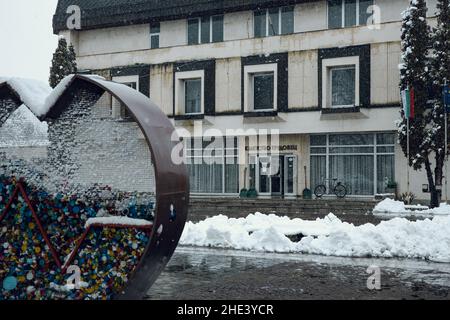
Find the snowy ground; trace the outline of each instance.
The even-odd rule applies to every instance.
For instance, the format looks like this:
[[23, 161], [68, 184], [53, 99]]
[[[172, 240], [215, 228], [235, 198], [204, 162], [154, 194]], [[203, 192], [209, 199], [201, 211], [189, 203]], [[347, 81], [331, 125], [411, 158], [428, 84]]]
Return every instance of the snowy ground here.
[[[358, 226], [343, 222], [331, 213], [326, 218], [309, 221], [256, 213], [245, 218], [235, 219], [221, 215], [196, 223], [188, 222], [181, 239], [181, 245], [188, 246], [223, 248], [262, 252], [315, 254], [328, 256], [355, 257], [403, 258], [423, 259], [438, 262], [450, 263], [450, 216], [440, 216], [415, 222], [402, 218], [395, 218], [391, 220], [382, 222], [378, 225], [369, 224]], [[294, 242], [292, 235], [304, 235], [299, 242]]]
[[450, 215], [450, 205], [444, 203], [438, 208], [433, 209], [429, 209], [429, 207], [420, 205], [414, 205], [406, 206], [403, 202], [390, 199], [385, 199], [376, 206], [373, 211], [374, 215], [378, 216], [387, 217], [408, 217], [412, 216], [421, 217], [427, 217], [431, 218], [435, 216], [443, 216]]
[[[236, 300], [240, 299], [247, 300], [260, 299], [290, 300], [331, 299], [335, 300], [374, 299], [444, 299], [449, 300], [450, 276], [450, 264], [435, 263], [417, 260], [387, 259], [345, 258], [298, 254], [252, 253], [254, 252], [232, 250], [178, 247], [176, 252], [169, 264], [148, 293], [147, 299], [193, 300], [216, 299]], [[381, 290], [371, 290], [367, 288], [368, 275], [367, 270], [369, 266], [381, 268]]]

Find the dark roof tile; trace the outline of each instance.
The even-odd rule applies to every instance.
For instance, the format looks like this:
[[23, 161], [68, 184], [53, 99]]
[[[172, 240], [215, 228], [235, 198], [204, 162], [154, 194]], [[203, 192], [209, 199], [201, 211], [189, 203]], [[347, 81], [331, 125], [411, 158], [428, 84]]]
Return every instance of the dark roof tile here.
[[59, 0], [55, 14], [53, 18], [53, 24], [54, 34], [67, 29], [67, 19], [70, 15], [65, 12], [70, 5], [77, 5], [81, 8], [82, 25], [82, 29], [91, 29], [147, 23], [165, 20], [169, 20], [204, 14], [216, 14], [244, 10], [254, 9], [261, 7], [288, 5], [303, 2], [312, 2], [318, 0]]

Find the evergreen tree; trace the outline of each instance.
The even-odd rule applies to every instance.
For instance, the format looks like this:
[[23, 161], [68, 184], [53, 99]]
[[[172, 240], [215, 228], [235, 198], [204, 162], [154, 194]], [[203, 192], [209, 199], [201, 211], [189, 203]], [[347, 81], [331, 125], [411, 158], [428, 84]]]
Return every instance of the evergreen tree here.
[[409, 153], [408, 155], [407, 130], [407, 121], [403, 108], [401, 112], [401, 119], [398, 123], [399, 130], [399, 140], [404, 153], [408, 158], [408, 164], [415, 170], [420, 170], [425, 167], [431, 194], [431, 206], [435, 207], [439, 205], [439, 194], [437, 191], [435, 178], [430, 159], [430, 156], [433, 150], [433, 138], [435, 134], [433, 127], [429, 125], [431, 118], [431, 113], [427, 104], [429, 96], [428, 86], [430, 79], [429, 73], [430, 69], [429, 62], [429, 46], [431, 43], [431, 31], [427, 24], [426, 17], [427, 9], [425, 0], [410, 0], [410, 7], [403, 13], [402, 32], [402, 58], [403, 62], [400, 66], [400, 72], [401, 78], [400, 85], [400, 89], [404, 90], [409, 87], [414, 89], [415, 101], [415, 117], [409, 121]]
[[72, 72], [74, 75], [77, 71], [78, 70], [76, 60], [76, 54], [74, 48], [72, 44], [70, 44], [68, 48], [69, 52], [69, 60], [71, 63]]
[[62, 37], [59, 40], [58, 47], [53, 55], [52, 64], [50, 70], [50, 74], [49, 83], [52, 88], [54, 88], [59, 84], [62, 79], [68, 75], [76, 73], [77, 69], [76, 62], [76, 57], [75, 52], [72, 45], [68, 48], [66, 39]]
[[442, 88], [447, 80], [450, 84], [450, 0], [438, 0], [437, 8], [438, 8], [437, 26], [433, 31], [433, 36], [431, 71], [433, 90], [436, 94], [433, 107], [430, 121], [432, 129], [430, 138], [432, 143], [431, 147], [435, 156], [435, 161], [436, 165], [435, 172], [435, 181], [437, 185], [442, 185], [443, 179], [443, 168], [446, 159], [445, 150], [445, 126], [449, 124], [445, 122], [445, 109], [442, 97]]

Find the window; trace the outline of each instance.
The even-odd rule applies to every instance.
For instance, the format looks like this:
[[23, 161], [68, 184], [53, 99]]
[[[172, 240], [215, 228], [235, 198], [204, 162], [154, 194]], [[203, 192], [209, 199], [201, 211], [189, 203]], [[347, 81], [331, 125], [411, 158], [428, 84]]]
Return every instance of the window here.
[[200, 43], [199, 38], [200, 30], [199, 19], [189, 19], [188, 22], [188, 44], [191, 45], [199, 44]]
[[196, 114], [201, 113], [201, 89], [202, 83], [201, 79], [189, 79], [185, 81], [185, 114]]
[[275, 62], [274, 64], [248, 65], [244, 66], [244, 108], [245, 112], [272, 111], [277, 109], [278, 90], [277, 85], [278, 70], [278, 66]]
[[150, 25], [150, 37], [151, 49], [154, 49], [159, 48], [160, 44], [160, 23], [155, 23]]
[[331, 68], [331, 107], [351, 107], [355, 106], [355, 66], [347, 66], [343, 67], [339, 67]]
[[209, 141], [198, 139], [186, 139], [186, 157], [187, 165], [190, 177], [190, 189], [192, 193], [203, 194], [239, 194], [239, 163], [238, 159], [239, 151], [237, 138], [233, 137], [220, 138], [216, 137]]
[[175, 72], [175, 115], [179, 116], [182, 115], [196, 115], [204, 113], [204, 70], [194, 70], [196, 71]]
[[276, 8], [258, 10], [254, 12], [254, 33], [255, 37], [262, 37], [280, 35], [289, 34], [294, 32], [294, 9], [293, 5], [288, 7]]
[[[111, 113], [113, 118], [120, 119], [128, 121], [132, 120], [132, 118], [127, 108], [120, 103], [117, 99], [113, 98], [112, 103], [112, 109]], [[135, 75], [136, 76], [123, 76], [113, 77], [112, 81], [117, 82], [123, 84], [132, 88], [136, 90], [139, 90], [139, 76]]]
[[385, 193], [386, 185], [386, 181], [394, 181], [395, 177], [395, 134], [387, 133], [381, 133], [379, 134], [351, 134], [311, 136], [311, 183], [313, 190], [318, 184], [323, 184], [325, 179], [332, 179], [336, 178], [346, 186], [350, 195], [373, 195], [376, 193]]
[[322, 60], [322, 108], [351, 108], [360, 106], [360, 86], [359, 79], [360, 79], [359, 58], [357, 55], [352, 57], [348, 57], [325, 59]]
[[219, 15], [215, 16], [207, 17], [188, 19], [188, 45], [194, 45], [202, 43], [221, 42], [223, 41], [224, 31], [223, 19], [223, 15]]
[[[123, 105], [121, 105], [120, 110], [120, 118], [124, 120], [131, 120], [132, 118], [127, 108]], [[123, 83], [123, 84], [136, 90], [137, 88], [137, 83], [135, 82], [129, 82], [127, 83]]]
[[273, 109], [274, 105], [274, 76], [273, 71], [272, 73], [268, 73], [254, 74], [253, 78], [254, 86], [254, 110], [268, 110]]
[[368, 20], [373, 14], [370, 8], [373, 4], [373, 0], [328, 0], [328, 28], [339, 28], [355, 26], [360, 25], [366, 25]]

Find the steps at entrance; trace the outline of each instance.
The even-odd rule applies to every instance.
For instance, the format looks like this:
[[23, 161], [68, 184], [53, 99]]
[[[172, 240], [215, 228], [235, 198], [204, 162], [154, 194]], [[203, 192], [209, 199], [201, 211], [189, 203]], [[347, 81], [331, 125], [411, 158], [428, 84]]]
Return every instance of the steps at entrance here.
[[372, 211], [377, 202], [373, 200], [339, 200], [335, 199], [307, 200], [299, 199], [295, 200], [281, 199], [248, 199], [226, 198], [191, 198], [188, 219], [195, 222], [202, 220], [206, 218], [221, 214], [234, 218], [245, 217], [256, 212], [260, 212], [266, 214], [274, 214], [307, 220], [314, 220], [318, 218], [323, 218], [331, 212], [338, 216], [341, 220], [359, 225], [366, 223], [377, 223], [381, 220], [372, 215]]

